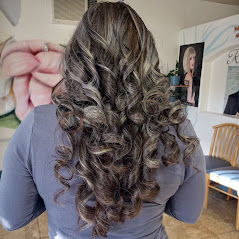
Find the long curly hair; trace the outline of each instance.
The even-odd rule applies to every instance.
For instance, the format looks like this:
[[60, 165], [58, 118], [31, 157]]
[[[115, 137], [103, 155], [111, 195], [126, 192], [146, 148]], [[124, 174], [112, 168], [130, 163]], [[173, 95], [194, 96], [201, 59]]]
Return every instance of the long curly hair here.
[[[106, 237], [112, 222], [124, 222], [137, 216], [142, 209], [143, 201], [153, 201], [160, 192], [160, 186], [155, 179], [155, 173], [160, 166], [158, 152], [159, 142], [165, 145], [165, 152], [162, 158], [163, 165], [178, 164], [180, 153], [179, 147], [175, 136], [169, 133], [169, 126], [173, 124], [179, 138], [188, 145], [184, 153], [185, 164], [188, 155], [194, 150], [198, 143], [196, 138], [182, 135], [179, 131], [179, 124], [185, 120], [185, 112], [178, 101], [170, 104], [170, 88], [169, 81], [164, 78], [159, 69], [159, 59], [153, 36], [137, 13], [129, 6], [122, 2], [113, 3], [109, 2], [94, 4], [84, 15], [82, 20], [77, 27], [63, 54], [62, 66], [63, 80], [61, 84], [63, 90], [55, 90], [52, 95], [54, 103], [57, 104], [57, 115], [61, 129], [66, 132], [68, 139], [68, 144], [57, 146], [56, 150], [59, 157], [55, 165], [55, 176], [64, 185], [63, 190], [57, 193], [55, 200], [70, 187], [69, 182], [76, 173], [82, 180], [82, 184], [78, 188], [75, 201], [79, 216], [79, 220], [92, 228], [92, 237], [99, 236]], [[64, 167], [69, 171], [69, 175], [62, 175], [60, 170]], [[71, 163], [76, 156], [77, 164], [72, 167]], [[92, 207], [88, 202], [94, 202]]]

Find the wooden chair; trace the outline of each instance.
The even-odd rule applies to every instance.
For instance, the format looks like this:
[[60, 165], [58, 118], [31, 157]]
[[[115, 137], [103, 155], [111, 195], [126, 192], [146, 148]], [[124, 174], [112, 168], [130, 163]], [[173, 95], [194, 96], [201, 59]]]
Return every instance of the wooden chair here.
[[[215, 164], [216, 166], [209, 169], [207, 167], [206, 180], [206, 196], [205, 200], [204, 209], [207, 208], [209, 192], [209, 188], [211, 188], [221, 192], [227, 195], [227, 201], [232, 197], [238, 200], [237, 210], [236, 229], [239, 230], [239, 194], [239, 167], [238, 163], [239, 145], [239, 125], [230, 123], [225, 124], [221, 124], [213, 127], [214, 129], [214, 134], [212, 140], [208, 159], [206, 159], [206, 164], [215, 162], [219, 163], [219, 167]], [[221, 185], [228, 187], [228, 192], [227, 192], [217, 187]], [[233, 190], [237, 190], [237, 196], [233, 195]]]

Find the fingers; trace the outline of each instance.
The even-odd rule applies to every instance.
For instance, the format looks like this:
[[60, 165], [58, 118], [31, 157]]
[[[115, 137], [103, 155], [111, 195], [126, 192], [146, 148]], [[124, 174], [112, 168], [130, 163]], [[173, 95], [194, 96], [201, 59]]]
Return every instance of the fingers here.
[[57, 83], [59, 83], [62, 78], [63, 77], [59, 74], [49, 74], [37, 72], [33, 72], [32, 75], [33, 77], [42, 83], [49, 86], [53, 88]]
[[60, 74], [60, 65], [62, 53], [64, 48], [57, 44], [51, 43], [41, 40], [28, 40], [24, 41], [16, 42], [7, 46], [3, 49], [1, 57], [2, 61], [2, 74], [9, 77], [14, 77], [13, 86], [13, 91], [15, 95], [16, 103], [16, 114], [21, 121], [35, 106], [53, 103], [51, 99], [52, 88], [63, 78]]
[[27, 75], [23, 76], [15, 77], [14, 81], [13, 82], [13, 90], [15, 95], [16, 105], [16, 112], [15, 110], [17, 117], [21, 120], [23, 120], [25, 116], [29, 113], [31, 108], [33, 108], [34, 107], [30, 107], [29, 100], [30, 96], [29, 87], [30, 75]]
[[27, 74], [34, 70], [36, 67], [40, 65], [40, 63], [32, 54], [25, 52], [14, 52], [6, 57], [3, 62], [2, 68], [3, 72], [3, 75], [8, 76], [17, 76]]
[[44, 105], [45, 104], [49, 104], [53, 101], [51, 101], [51, 96], [52, 88], [44, 84], [43, 84], [33, 77], [32, 77], [29, 84], [30, 99], [34, 106]]
[[56, 52], [42, 52], [40, 53], [39, 53], [35, 56], [38, 60], [40, 63], [39, 65], [34, 71], [45, 73], [58, 74], [59, 72], [60, 66], [61, 54]]
[[[21, 41], [11, 44], [5, 48], [3, 49], [1, 57], [3, 59], [10, 54], [17, 51], [23, 52], [27, 52], [35, 55], [36, 54], [45, 50], [42, 48], [44, 47], [44, 43], [46, 43], [46, 41], [42, 40], [24, 40], [26, 41]], [[47, 42], [48, 50], [48, 51], [52, 51], [62, 53], [64, 49], [64, 48], [57, 44], [56, 44], [49, 42], [48, 44]]]

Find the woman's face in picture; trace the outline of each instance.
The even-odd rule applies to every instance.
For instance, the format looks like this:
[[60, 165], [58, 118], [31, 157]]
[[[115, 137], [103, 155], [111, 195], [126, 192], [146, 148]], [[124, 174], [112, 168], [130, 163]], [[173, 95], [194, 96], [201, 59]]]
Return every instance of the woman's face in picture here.
[[195, 60], [195, 56], [193, 53], [191, 56], [190, 54], [189, 62], [190, 70], [194, 70]]

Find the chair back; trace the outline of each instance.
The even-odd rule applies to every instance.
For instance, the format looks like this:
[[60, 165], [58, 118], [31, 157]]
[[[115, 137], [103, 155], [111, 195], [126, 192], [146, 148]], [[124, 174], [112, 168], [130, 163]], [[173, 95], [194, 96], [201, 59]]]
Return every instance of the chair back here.
[[226, 124], [222, 124], [214, 126], [213, 125], [214, 131], [214, 132], [210, 149], [209, 155], [212, 156], [218, 157], [230, 162], [232, 166], [238, 166], [239, 143], [239, 125], [231, 123], [224, 123]]

